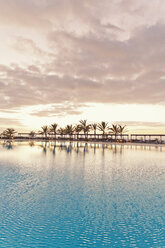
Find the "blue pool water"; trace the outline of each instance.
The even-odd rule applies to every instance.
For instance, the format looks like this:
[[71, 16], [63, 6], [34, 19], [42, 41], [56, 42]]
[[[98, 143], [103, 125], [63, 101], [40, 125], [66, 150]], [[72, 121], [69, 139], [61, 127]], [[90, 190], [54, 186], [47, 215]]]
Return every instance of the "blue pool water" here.
[[18, 248], [28, 247], [33, 248], [48, 247], [52, 248], [79, 247], [115, 247], [119, 248], [124, 247], [158, 247], [162, 248], [165, 247], [165, 148], [147, 147], [134, 146], [81, 144], [73, 143], [24, 143], [26, 142], [10, 144], [1, 142], [0, 147], [0, 247], [3, 248]]

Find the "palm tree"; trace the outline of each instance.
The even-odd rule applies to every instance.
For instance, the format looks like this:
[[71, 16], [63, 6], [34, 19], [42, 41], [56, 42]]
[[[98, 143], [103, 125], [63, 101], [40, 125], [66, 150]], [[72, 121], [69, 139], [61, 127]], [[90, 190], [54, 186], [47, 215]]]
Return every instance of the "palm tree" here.
[[79, 133], [80, 133], [82, 129], [81, 125], [77, 124], [74, 128], [74, 131], [77, 135], [77, 141], [79, 138]]
[[119, 132], [119, 126], [116, 124], [112, 124], [112, 127], [108, 129], [110, 130], [111, 130], [111, 132], [115, 135], [115, 139], [116, 141], [116, 137]]
[[128, 130], [125, 130], [126, 126], [125, 124], [124, 126], [118, 125], [118, 131], [121, 135], [122, 134]]
[[91, 127], [94, 131], [94, 135], [96, 140], [96, 132], [98, 125], [97, 123], [93, 123], [92, 125], [91, 123]]
[[2, 134], [5, 138], [9, 139], [13, 139], [15, 134], [16, 134], [16, 133], [15, 129], [11, 128], [7, 128]]
[[56, 140], [57, 128], [58, 124], [56, 123], [52, 124], [51, 124], [50, 128], [50, 132], [53, 132], [54, 136], [55, 134], [55, 138]]
[[118, 126], [118, 132], [121, 136], [122, 139], [122, 134], [128, 130], [124, 129], [126, 128], [126, 125], [123, 126], [119, 125]]
[[99, 129], [102, 133], [104, 139], [104, 137], [106, 132], [109, 127], [108, 126], [108, 122], [106, 122], [102, 121], [102, 122], [98, 124], [98, 131]]
[[91, 127], [91, 125], [89, 124], [87, 124], [87, 120], [80, 120], [79, 123], [80, 121], [81, 130], [84, 132], [85, 138], [88, 138], [88, 132], [90, 131]]
[[67, 136], [68, 134], [71, 140], [71, 136], [72, 136], [74, 132], [74, 128], [73, 125], [67, 125], [65, 128], [65, 133]]
[[34, 138], [36, 134], [34, 133], [36, 132], [32, 131], [29, 133], [29, 137], [32, 138]]
[[63, 128], [59, 128], [57, 131], [57, 133], [63, 137], [64, 134], [65, 136], [65, 129]]
[[44, 137], [47, 138], [48, 132], [48, 126], [46, 125], [41, 127], [42, 129], [43, 130], [38, 132], [41, 134], [46, 136]]

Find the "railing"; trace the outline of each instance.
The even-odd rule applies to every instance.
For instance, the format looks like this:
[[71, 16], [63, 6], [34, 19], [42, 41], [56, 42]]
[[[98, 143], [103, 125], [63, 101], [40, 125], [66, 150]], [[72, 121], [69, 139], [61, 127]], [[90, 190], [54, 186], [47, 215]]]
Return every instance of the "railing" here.
[[165, 134], [131, 134], [130, 137], [130, 141], [135, 142], [150, 143], [165, 143]]
[[[79, 133], [81, 134], [63, 135], [58, 134], [54, 135], [53, 133], [47, 135], [47, 137], [46, 137], [42, 134], [37, 133], [36, 132], [34, 137], [30, 136], [30, 133], [18, 133], [15, 137], [15, 139], [36, 139], [43, 140], [41, 139], [56, 140], [66, 140], [85, 141], [98, 141], [117, 142], [123, 142], [142, 143], [154, 143], [165, 144], [165, 134], [115, 134], [90, 134], [85, 134]], [[4, 138], [2, 135], [1, 138]]]
[[128, 134], [116, 134], [118, 135], [112, 134], [79, 134], [65, 135], [67, 134], [62, 135], [58, 134], [54, 135], [55, 134], [48, 134], [46, 138], [43, 134], [38, 134], [37, 132], [33, 138], [32, 136], [31, 138], [30, 133], [17, 133], [19, 134], [15, 137], [18, 138], [30, 138], [41, 139], [45, 138], [52, 139], [63, 139], [80, 140], [107, 140], [105, 141], [112, 140], [127, 140], [128, 142], [129, 136]]

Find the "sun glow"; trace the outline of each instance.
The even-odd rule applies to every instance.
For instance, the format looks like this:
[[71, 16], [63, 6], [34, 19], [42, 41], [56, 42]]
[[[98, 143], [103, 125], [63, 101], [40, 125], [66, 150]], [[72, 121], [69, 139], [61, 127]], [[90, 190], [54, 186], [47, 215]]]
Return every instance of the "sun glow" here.
[[[38, 105], [23, 107], [17, 109], [13, 109], [13, 112], [6, 112], [0, 113], [1, 118], [12, 119], [16, 119], [20, 124], [22, 130], [38, 130], [43, 125], [49, 125], [55, 122], [63, 127], [68, 124], [74, 124], [78, 123], [82, 119], [86, 119], [90, 122], [96, 122], [107, 121], [110, 123], [122, 123], [127, 125], [130, 132], [141, 131], [146, 132], [144, 131], [150, 130], [150, 132], [165, 132], [165, 125], [164, 127], [165, 120], [165, 110], [163, 106], [157, 105], [143, 105], [127, 104], [123, 105], [117, 104], [94, 104], [88, 103], [86, 107], [79, 107], [80, 114], [67, 114], [63, 112], [56, 113], [56, 109], [60, 107], [61, 108], [61, 104], [56, 104]], [[16, 124], [15, 128], [20, 125]], [[1, 128], [4, 127], [1, 123]]]

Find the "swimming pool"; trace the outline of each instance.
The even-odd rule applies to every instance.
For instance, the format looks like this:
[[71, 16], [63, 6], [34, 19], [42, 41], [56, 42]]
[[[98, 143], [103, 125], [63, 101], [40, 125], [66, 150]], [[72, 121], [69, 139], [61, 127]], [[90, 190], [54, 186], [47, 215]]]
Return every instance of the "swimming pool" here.
[[12, 144], [1, 142], [0, 147], [0, 246], [5, 248], [10, 247], [14, 248], [21, 247], [39, 248], [42, 247], [57, 247], [61, 248], [66, 247], [118, 247], [165, 247], [165, 149], [164, 147], [90, 144], [81, 143], [53, 142], [46, 143], [44, 142], [16, 142]]

